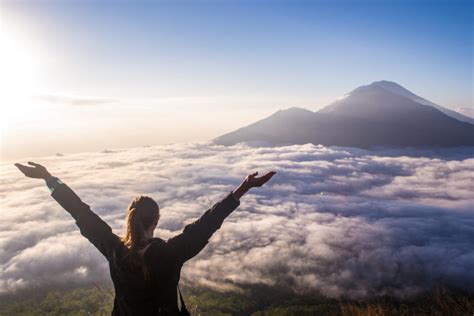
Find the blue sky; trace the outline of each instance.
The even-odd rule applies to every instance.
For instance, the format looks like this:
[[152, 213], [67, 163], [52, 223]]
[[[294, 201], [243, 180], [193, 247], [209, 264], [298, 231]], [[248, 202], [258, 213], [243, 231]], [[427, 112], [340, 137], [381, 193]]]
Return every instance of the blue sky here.
[[[125, 118], [144, 115], [165, 127], [166, 135], [147, 142], [159, 142], [205, 140], [242, 125], [250, 123], [281, 108], [300, 106], [315, 110], [358, 86], [382, 79], [391, 80], [432, 101], [451, 108], [472, 106], [473, 92], [472, 30], [473, 1], [355, 1], [192, 1], [121, 2], [103, 1], [3, 1], [1, 5], [2, 31], [20, 44], [16, 48], [27, 53], [35, 67], [34, 82], [29, 87], [33, 95], [75, 98], [88, 101], [111, 100], [119, 102], [113, 116], [104, 110], [87, 109], [79, 113], [61, 113], [62, 120], [79, 117], [98, 126], [111, 117], [116, 117], [116, 124]], [[220, 123], [213, 128], [199, 128], [200, 132], [187, 127], [172, 131], [171, 124], [185, 126], [176, 119], [190, 114], [189, 120], [197, 117], [206, 127], [206, 117], [217, 115]], [[169, 113], [173, 124], [158, 121], [159, 111]], [[121, 144], [104, 140], [99, 146]], [[144, 124], [137, 118], [129, 124]], [[67, 110], [52, 108], [56, 113]], [[134, 145], [132, 138], [125, 145]], [[144, 108], [152, 112], [139, 112]], [[28, 124], [20, 119], [19, 124]]]

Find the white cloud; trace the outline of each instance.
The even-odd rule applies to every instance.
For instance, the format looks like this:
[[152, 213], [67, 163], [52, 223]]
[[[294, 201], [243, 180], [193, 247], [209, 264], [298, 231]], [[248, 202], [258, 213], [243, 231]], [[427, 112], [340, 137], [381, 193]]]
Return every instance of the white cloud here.
[[39, 95], [35, 96], [34, 95], [34, 99], [44, 102], [48, 103], [55, 104], [70, 106], [95, 106], [109, 104], [118, 103], [121, 101], [117, 99], [107, 98], [92, 97], [72, 96], [63, 95], [45, 94]]
[[[116, 233], [121, 233], [126, 207], [135, 194], [152, 195], [160, 205], [162, 215], [156, 235], [167, 238], [180, 231], [187, 222], [197, 217], [236, 186], [247, 173], [274, 170], [278, 172], [267, 186], [253, 190], [241, 200], [241, 205], [227, 220], [200, 255], [186, 264], [182, 272], [183, 282], [233, 290], [244, 284], [266, 284], [290, 287], [297, 291], [316, 291], [335, 297], [342, 295], [357, 297], [386, 294], [409, 295], [439, 284], [471, 291], [474, 287], [474, 274], [471, 269], [474, 264], [474, 197], [474, 161], [471, 148], [422, 151], [382, 150], [372, 152], [356, 149], [322, 147], [308, 144], [272, 148], [266, 147], [254, 148], [243, 145], [227, 147], [204, 143], [189, 143], [49, 157], [37, 160], [71, 186], [85, 202], [113, 226]], [[87, 284], [109, 280], [106, 260], [79, 233], [71, 217], [50, 197], [42, 181], [24, 178], [11, 162], [0, 167], [1, 188], [0, 259], [0, 281], [1, 295], [28, 288], [75, 282]]]

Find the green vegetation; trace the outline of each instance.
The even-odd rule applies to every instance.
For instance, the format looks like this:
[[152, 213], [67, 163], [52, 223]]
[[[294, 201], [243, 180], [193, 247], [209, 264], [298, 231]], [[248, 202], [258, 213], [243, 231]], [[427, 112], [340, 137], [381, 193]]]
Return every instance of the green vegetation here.
[[75, 315], [110, 315], [113, 304], [113, 290], [110, 292], [97, 287], [81, 288], [64, 292], [56, 291], [49, 292], [45, 297], [38, 299], [31, 299], [9, 303], [2, 302], [0, 309], [0, 315]]
[[[363, 301], [343, 300], [330, 299], [319, 296], [298, 295], [283, 291], [265, 287], [254, 287], [239, 293], [222, 293], [204, 289], [184, 289], [184, 294], [188, 308], [193, 315], [211, 315], [215, 316], [228, 315], [243, 315], [262, 316], [271, 315], [280, 316], [331, 315], [379, 316], [404, 315], [465, 315], [472, 316], [474, 312], [474, 297], [458, 293], [443, 291], [437, 291], [430, 294], [408, 300], [402, 300], [386, 297]], [[11, 302], [2, 302], [0, 306], [0, 315], [110, 315], [113, 303], [113, 288], [96, 286], [62, 291], [52, 291], [41, 297]]]

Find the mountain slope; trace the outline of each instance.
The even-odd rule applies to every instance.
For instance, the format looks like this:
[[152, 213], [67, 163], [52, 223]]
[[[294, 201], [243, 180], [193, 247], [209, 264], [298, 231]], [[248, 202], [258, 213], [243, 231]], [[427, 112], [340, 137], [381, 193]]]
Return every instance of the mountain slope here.
[[368, 148], [376, 146], [414, 147], [431, 146], [474, 146], [474, 125], [454, 119], [431, 106], [418, 103], [407, 97], [390, 91], [382, 87], [377, 82], [373, 84], [357, 88], [342, 99], [338, 100], [317, 112], [299, 108], [291, 108], [283, 111], [279, 111], [268, 117], [255, 123], [214, 139], [217, 144], [232, 145], [241, 142], [254, 142], [272, 145], [301, 144], [307, 143]]
[[460, 121], [469, 123], [474, 124], [474, 119], [472, 118], [452, 110], [446, 108], [436, 104], [417, 95], [408, 90], [394, 82], [388, 81], [382, 80], [384, 81], [379, 81], [372, 83], [378, 86], [393, 93], [407, 97], [416, 102], [421, 104], [433, 106], [445, 114]]

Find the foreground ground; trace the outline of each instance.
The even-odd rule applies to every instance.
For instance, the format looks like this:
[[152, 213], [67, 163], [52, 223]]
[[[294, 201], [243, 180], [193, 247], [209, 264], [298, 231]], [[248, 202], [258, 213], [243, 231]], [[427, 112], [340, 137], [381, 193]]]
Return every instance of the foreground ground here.
[[[386, 297], [362, 301], [329, 299], [316, 296], [304, 296], [274, 291], [270, 289], [259, 288], [261, 289], [252, 289], [242, 293], [222, 293], [206, 290], [193, 290], [185, 289], [184, 294], [189, 308], [193, 315], [331, 315], [454, 315], [474, 315], [474, 296], [442, 290], [438, 290], [416, 298], [405, 300]], [[113, 302], [113, 289], [105, 286], [95, 286], [64, 291], [53, 291], [35, 298], [31, 298], [14, 301], [1, 301], [0, 315], [110, 315]]]

